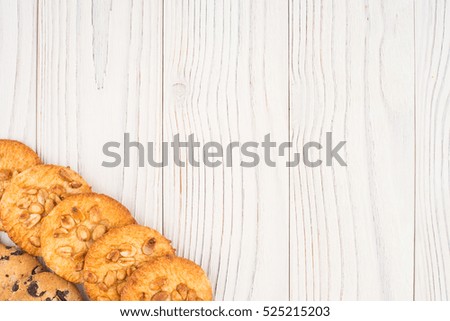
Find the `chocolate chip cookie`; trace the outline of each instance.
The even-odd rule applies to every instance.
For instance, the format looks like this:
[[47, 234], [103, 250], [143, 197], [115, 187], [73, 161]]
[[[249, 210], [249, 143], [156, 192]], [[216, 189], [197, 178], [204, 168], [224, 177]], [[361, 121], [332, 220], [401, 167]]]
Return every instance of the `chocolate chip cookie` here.
[[84, 264], [84, 258], [88, 249], [91, 245], [111, 228], [124, 226], [136, 223], [129, 211], [121, 204], [108, 196], [92, 193], [70, 196], [55, 207], [52, 212], [43, 219], [41, 229], [41, 254], [47, 266], [60, 276], [69, 281], [75, 283], [79, 283], [83, 282], [83, 276], [82, 272]]
[[69, 168], [62, 167], [54, 165], [38, 165], [24, 171], [13, 178], [4, 193], [0, 205], [1, 211], [0, 215], [5, 229], [9, 236], [16, 244], [29, 253], [36, 256], [40, 255], [41, 242], [40, 235], [41, 219], [47, 215], [55, 206], [70, 195], [90, 192], [91, 188], [82, 177]]
[[172, 256], [165, 256], [152, 259], [148, 262], [142, 264], [128, 279], [121, 293], [121, 300], [126, 301], [211, 301], [213, 298], [211, 285], [205, 273], [202, 268], [193, 262], [183, 258]]
[[85, 259], [84, 271], [85, 289], [89, 297], [93, 300], [107, 300], [116, 301], [120, 299], [120, 294], [127, 278], [143, 263], [155, 257], [167, 255], [173, 255], [175, 251], [170, 244], [170, 241], [165, 238], [158, 232], [150, 228], [137, 225], [131, 225], [112, 229], [102, 237], [95, 242], [89, 249]]
[[[17, 141], [0, 139], [0, 201], [5, 190], [10, 183], [11, 179], [24, 170], [41, 163], [39, 156], [29, 147]], [[0, 231], [4, 230], [2, 223], [0, 219]]]
[[16, 284], [20, 279], [45, 271], [36, 258], [26, 253], [22, 250], [16, 247], [6, 246], [0, 243], [0, 301], [6, 301], [11, 295]]
[[9, 297], [8, 301], [82, 301], [82, 297], [75, 285], [74, 285], [52, 273], [44, 272], [24, 278], [16, 282], [12, 295]]

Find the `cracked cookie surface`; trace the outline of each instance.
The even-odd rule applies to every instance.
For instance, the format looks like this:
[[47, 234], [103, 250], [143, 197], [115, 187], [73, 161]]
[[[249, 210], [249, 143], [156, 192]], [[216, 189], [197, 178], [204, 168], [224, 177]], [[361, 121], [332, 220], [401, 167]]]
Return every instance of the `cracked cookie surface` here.
[[41, 229], [41, 254], [47, 266], [60, 276], [69, 281], [75, 283], [79, 283], [83, 282], [83, 274], [84, 258], [91, 244], [112, 228], [124, 226], [136, 223], [129, 211], [119, 202], [105, 195], [91, 193], [71, 196], [66, 199], [56, 206], [50, 214], [43, 219]]
[[0, 301], [5, 301], [12, 295], [12, 291], [16, 282], [25, 277], [27, 277], [44, 271], [43, 267], [36, 258], [26, 253], [22, 250], [16, 247], [0, 244]]
[[[9, 186], [11, 179], [23, 171], [41, 163], [39, 156], [29, 147], [17, 141], [0, 139], [0, 199], [1, 201], [5, 189]], [[4, 230], [2, 223], [0, 219], [0, 231]]]
[[41, 242], [40, 237], [41, 219], [51, 212], [56, 205], [66, 198], [71, 195], [86, 193], [91, 191], [90, 187], [80, 175], [68, 168], [54, 165], [38, 165], [24, 171], [13, 178], [10, 184], [4, 193], [0, 204], [1, 208], [1, 217], [5, 229], [12, 241], [27, 252], [36, 256], [40, 255]]
[[205, 273], [200, 266], [189, 260], [183, 258], [172, 256], [161, 257], [155, 258], [141, 265], [128, 279], [121, 293], [121, 300], [126, 301], [211, 301], [213, 297], [211, 285]]
[[82, 297], [76, 286], [69, 282], [52, 273], [44, 272], [24, 278], [16, 282], [16, 285], [12, 294], [9, 299], [9, 301], [82, 301]]
[[93, 244], [88, 251], [85, 260], [83, 275], [85, 280], [84, 287], [89, 297], [93, 300], [107, 300], [116, 301], [120, 299], [120, 295], [126, 280], [141, 264], [150, 260], [155, 257], [169, 255], [173, 255], [175, 251], [170, 244], [170, 242], [158, 232], [150, 228], [137, 225], [128, 225], [128, 226], [112, 229]]

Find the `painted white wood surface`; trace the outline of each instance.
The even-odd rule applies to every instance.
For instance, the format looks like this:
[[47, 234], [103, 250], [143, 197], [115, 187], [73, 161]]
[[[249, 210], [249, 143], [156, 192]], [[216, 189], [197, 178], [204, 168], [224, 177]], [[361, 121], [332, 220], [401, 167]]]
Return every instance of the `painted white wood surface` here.
[[448, 2], [440, 0], [434, 1], [416, 0], [416, 9], [416, 135], [417, 139], [416, 150], [416, 214], [415, 299], [420, 300], [449, 300], [450, 296], [450, 196], [449, 181], [450, 113], [450, 6]]
[[[265, 134], [271, 134], [273, 141], [284, 141], [288, 139], [287, 51], [288, 5], [277, 0], [257, 1], [191, 1], [165, 0], [164, 10], [164, 140], [169, 141], [178, 133], [184, 142], [191, 133], [202, 144], [212, 141], [220, 142], [224, 147], [231, 142], [262, 141]], [[237, 152], [233, 158], [234, 167], [177, 167], [172, 163], [164, 172], [164, 226], [166, 235], [172, 238], [179, 254], [199, 262], [211, 277], [216, 298], [228, 300], [275, 300], [288, 299], [289, 274], [288, 265], [288, 169], [284, 167], [271, 168], [262, 164], [255, 168], [239, 168], [241, 158]]]
[[[290, 5], [290, 82], [291, 136], [298, 152], [302, 153], [302, 146], [309, 141], [319, 141], [325, 146], [326, 132], [333, 132], [334, 145], [342, 140], [347, 141], [343, 154], [348, 166], [343, 168], [336, 162], [330, 167], [311, 168], [300, 166], [291, 170], [291, 298], [304, 300], [387, 299], [412, 299], [413, 274], [414, 226], [414, 15], [412, 1], [348, 1], [343, 5], [334, 1], [291, 0]], [[312, 159], [325, 158], [325, 149], [312, 154]]]
[[[0, 0], [0, 136], [21, 140], [37, 150], [46, 162], [69, 165], [81, 172], [97, 190], [121, 200], [134, 213], [139, 222], [156, 228], [173, 240], [179, 254], [198, 261], [209, 273], [218, 300], [277, 299], [447, 299], [450, 286], [448, 154], [450, 121], [447, 113], [450, 85], [447, 75], [450, 40], [447, 1], [356, 1], [268, 0], [216, 1], [198, 0], [116, 1], [12, 1]], [[276, 141], [292, 140], [298, 152], [304, 142], [315, 140], [324, 143], [325, 132], [332, 131], [335, 141], [348, 140], [344, 154], [348, 167], [291, 168], [262, 166], [248, 170], [237, 166], [242, 158], [235, 153], [232, 167], [199, 167], [137, 168], [137, 154], [133, 153], [130, 167], [104, 168], [102, 146], [109, 141], [123, 142], [123, 133], [129, 132], [132, 140], [155, 142], [156, 159], [161, 155], [161, 142], [179, 133], [183, 140], [192, 132], [201, 142], [260, 141], [269, 132]]]
[[[137, 149], [133, 149], [130, 168], [120, 166], [113, 168], [101, 167], [102, 162], [109, 159], [103, 155], [102, 148], [105, 143], [112, 141], [123, 143], [125, 133], [129, 133], [132, 141], [153, 141], [159, 144], [161, 140], [161, 104], [162, 98], [161, 87], [162, 1], [156, 1], [50, 1], [42, 0], [39, 4], [39, 32], [38, 105], [37, 131], [38, 151], [46, 162], [68, 165], [77, 170], [92, 184], [94, 190], [111, 196], [121, 201], [133, 212], [140, 223], [150, 225], [158, 230], [162, 230], [162, 206], [161, 171], [151, 167], [138, 168]], [[160, 150], [160, 146], [155, 146], [156, 151]]]
[[[0, 113], [0, 137], [9, 137], [24, 142], [32, 148], [36, 148], [36, 46], [37, 36], [36, 32], [37, 14], [37, 6], [34, 0], [17, 1], [0, 0]], [[9, 242], [8, 238], [0, 232], [0, 241]]]

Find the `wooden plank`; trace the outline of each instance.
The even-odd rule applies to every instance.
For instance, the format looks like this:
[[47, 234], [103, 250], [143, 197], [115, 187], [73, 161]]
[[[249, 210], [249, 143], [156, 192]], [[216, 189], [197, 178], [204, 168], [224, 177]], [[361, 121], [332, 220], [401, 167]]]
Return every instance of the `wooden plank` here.
[[[135, 215], [140, 222], [162, 230], [161, 170], [148, 166], [138, 168], [137, 148], [132, 149], [130, 167], [124, 167], [123, 152], [124, 133], [130, 133], [130, 141], [156, 142], [155, 150], [160, 151], [162, 117], [161, 112], [162, 97], [161, 88], [162, 1], [53, 1], [41, 0], [39, 8], [39, 20], [38, 129], [38, 143], [39, 151], [46, 162], [69, 165], [79, 171], [93, 186], [94, 190], [112, 196], [123, 202]], [[122, 143], [120, 167], [108, 168], [102, 166], [102, 161], [112, 161], [102, 153], [104, 144], [112, 141]]]
[[[220, 142], [224, 147], [230, 142], [262, 141], [265, 134], [271, 133], [273, 141], [284, 141], [288, 139], [287, 83], [288, 79], [287, 62], [287, 21], [288, 15], [287, 4], [276, 0], [211, 1], [207, 0], [191, 1], [165, 0], [164, 8], [164, 140], [170, 142], [177, 133], [184, 142], [191, 133], [201, 145], [210, 141]], [[254, 168], [239, 167], [240, 160], [245, 160], [235, 149], [231, 168], [223, 165], [213, 168], [204, 165], [177, 167], [169, 157], [169, 167], [164, 170], [164, 225], [166, 234], [173, 239], [180, 255], [190, 258], [201, 264], [211, 278], [217, 300], [275, 300], [288, 299], [288, 169], [283, 166], [272, 168], [261, 164]], [[184, 148], [180, 158], [185, 162], [188, 156]], [[203, 153], [197, 148], [195, 154], [197, 161]]]
[[[31, 147], [36, 149], [36, 65], [37, 7], [36, 2], [31, 0], [17, 1], [0, 0], [0, 102], [1, 106], [0, 129], [0, 137], [18, 140], [23, 142]], [[10, 242], [4, 233], [0, 233], [0, 242]]]
[[438, 0], [434, 1], [417, 0], [415, 4], [416, 62], [416, 188], [415, 291], [415, 300], [450, 300], [450, 221], [449, 217], [450, 207], [449, 167], [450, 161], [449, 155], [450, 139], [449, 133], [450, 125], [449, 105], [450, 97], [450, 8], [447, 1]]
[[[414, 17], [412, 1], [366, 1], [350, 0], [345, 3], [334, 1], [290, 0], [290, 75], [291, 137], [300, 153], [304, 144], [311, 141], [317, 141], [325, 146], [326, 132], [332, 132], [334, 145], [342, 140], [347, 142], [341, 154], [349, 166], [344, 167], [335, 162], [332, 167], [323, 165], [314, 169], [303, 165], [291, 169], [290, 206], [291, 217], [290, 244], [291, 300], [364, 300], [368, 299], [405, 300], [412, 298], [413, 277], [414, 201]], [[325, 148], [311, 153], [312, 160], [326, 156]]]

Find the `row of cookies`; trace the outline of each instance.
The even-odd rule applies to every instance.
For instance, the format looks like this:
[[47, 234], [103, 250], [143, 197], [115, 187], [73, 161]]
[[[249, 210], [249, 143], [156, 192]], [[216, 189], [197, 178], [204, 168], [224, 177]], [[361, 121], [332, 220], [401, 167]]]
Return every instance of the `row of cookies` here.
[[[83, 283], [90, 298], [94, 300], [212, 300], [211, 287], [204, 271], [191, 261], [175, 257], [175, 251], [168, 240], [156, 231], [147, 227], [137, 225], [130, 212], [121, 204], [108, 196], [92, 193], [91, 188], [80, 175], [70, 169], [54, 165], [41, 165], [38, 157], [19, 168], [13, 158], [26, 159], [33, 151], [17, 142], [0, 141], [0, 173], [6, 173], [0, 203], [0, 216], [3, 228], [15, 243], [32, 255], [43, 257], [46, 264], [57, 274], [69, 282]], [[147, 283], [151, 284], [145, 292], [140, 286]], [[156, 273], [141, 273], [147, 269]]]

